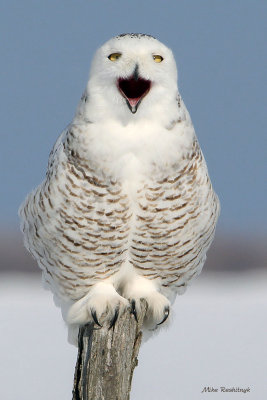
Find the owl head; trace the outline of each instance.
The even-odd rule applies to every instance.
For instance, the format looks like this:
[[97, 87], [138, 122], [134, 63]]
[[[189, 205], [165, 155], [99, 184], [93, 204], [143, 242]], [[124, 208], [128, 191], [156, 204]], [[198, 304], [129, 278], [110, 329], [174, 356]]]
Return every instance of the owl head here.
[[101, 116], [101, 112], [106, 117], [109, 115], [127, 120], [135, 120], [139, 118], [151, 117], [152, 114], [159, 113], [170, 108], [170, 104], [174, 103], [177, 95], [177, 73], [176, 64], [171, 50], [152, 36], [141, 34], [122, 34], [111, 39], [98, 49], [93, 60], [86, 92], [86, 96], [88, 104], [85, 108], [87, 113]]

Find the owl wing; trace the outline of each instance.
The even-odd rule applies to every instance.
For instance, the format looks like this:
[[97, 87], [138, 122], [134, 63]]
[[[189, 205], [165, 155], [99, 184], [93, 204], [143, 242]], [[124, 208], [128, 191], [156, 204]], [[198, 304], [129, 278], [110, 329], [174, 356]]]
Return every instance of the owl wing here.
[[77, 143], [80, 133], [78, 128], [71, 125], [58, 139], [50, 155], [46, 177], [42, 183], [28, 195], [19, 212], [21, 220], [21, 228], [24, 234], [25, 245], [36, 260], [43, 272], [44, 283], [60, 298], [67, 300], [77, 300], [87, 293], [89, 288], [98, 281], [109, 277], [119, 270], [127, 247], [130, 213], [127, 196], [123, 191], [120, 184], [110, 177], [99, 176], [90, 161], [84, 159]]

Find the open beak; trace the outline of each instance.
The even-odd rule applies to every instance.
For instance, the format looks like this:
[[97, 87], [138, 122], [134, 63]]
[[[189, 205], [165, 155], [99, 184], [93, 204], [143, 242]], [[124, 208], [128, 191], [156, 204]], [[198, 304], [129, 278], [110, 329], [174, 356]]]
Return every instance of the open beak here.
[[128, 107], [133, 114], [136, 112], [142, 100], [148, 93], [151, 87], [151, 81], [141, 78], [138, 74], [138, 69], [136, 68], [132, 76], [128, 78], [119, 78], [117, 82], [117, 86], [120, 92], [125, 99]]

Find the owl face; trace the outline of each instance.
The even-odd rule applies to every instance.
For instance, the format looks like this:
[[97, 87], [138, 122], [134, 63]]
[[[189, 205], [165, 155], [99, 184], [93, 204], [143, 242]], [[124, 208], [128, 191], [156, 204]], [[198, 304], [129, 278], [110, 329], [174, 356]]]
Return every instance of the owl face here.
[[141, 114], [145, 113], [155, 105], [165, 101], [170, 97], [175, 98], [177, 91], [177, 73], [175, 61], [171, 50], [153, 37], [145, 35], [129, 34], [115, 37], [108, 41], [97, 51], [92, 64], [88, 86], [89, 95], [95, 96], [97, 102], [97, 98], [102, 105], [119, 112], [130, 115]]

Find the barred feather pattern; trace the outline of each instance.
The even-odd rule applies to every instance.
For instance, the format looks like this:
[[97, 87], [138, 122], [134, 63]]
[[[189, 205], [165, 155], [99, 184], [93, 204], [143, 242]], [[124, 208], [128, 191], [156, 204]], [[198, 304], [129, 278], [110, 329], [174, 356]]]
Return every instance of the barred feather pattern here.
[[77, 300], [84, 296], [92, 285], [117, 273], [127, 258], [138, 274], [150, 279], [158, 279], [163, 289], [169, 287], [181, 293], [190, 280], [200, 273], [205, 260], [207, 250], [213, 238], [219, 207], [217, 196], [213, 191], [208, 175], [205, 162], [196, 138], [192, 142], [192, 146], [176, 165], [172, 165], [170, 170], [171, 174], [157, 178], [155, 170], [150, 177], [140, 179], [134, 205], [122, 182], [115, 177], [107, 175], [85, 159], [77, 151], [79, 136], [84, 134], [80, 126], [72, 126], [60, 137], [51, 154], [46, 178], [42, 184], [28, 196], [21, 210], [22, 226], [26, 246], [38, 262], [43, 272], [45, 281], [60, 298], [67, 300]]

